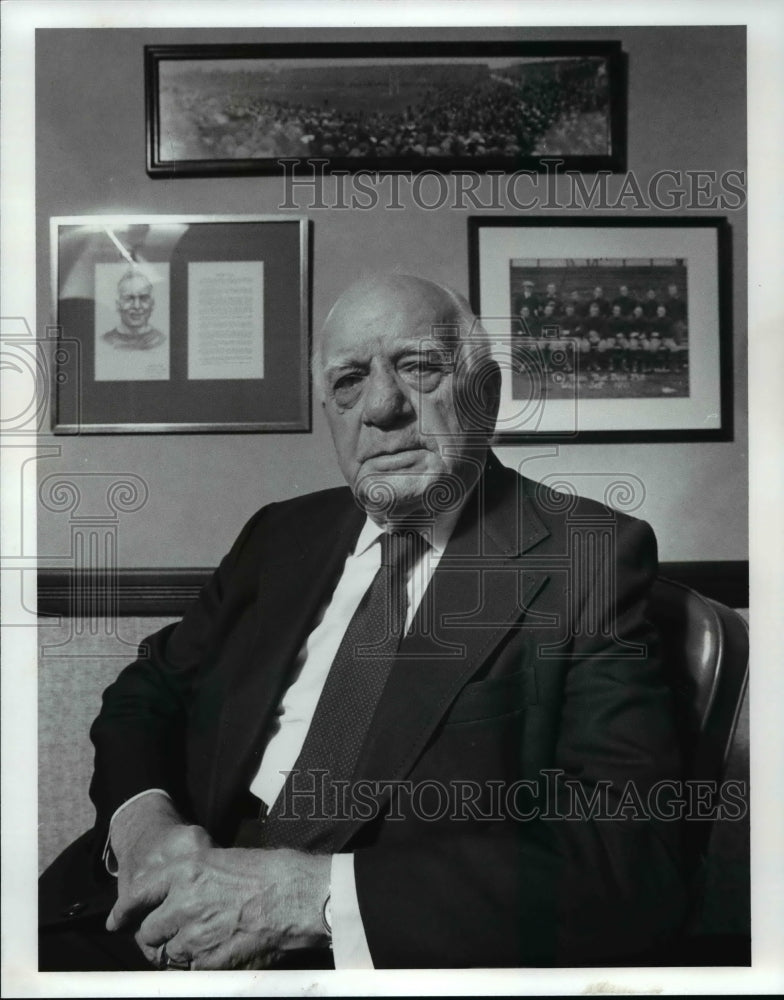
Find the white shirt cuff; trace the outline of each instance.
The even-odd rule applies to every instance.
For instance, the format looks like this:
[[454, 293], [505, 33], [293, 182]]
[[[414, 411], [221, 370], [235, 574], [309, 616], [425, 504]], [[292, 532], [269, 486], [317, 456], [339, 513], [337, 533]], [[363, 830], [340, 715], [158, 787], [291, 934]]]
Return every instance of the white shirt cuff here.
[[363, 927], [356, 890], [353, 854], [333, 854], [331, 864], [330, 905], [332, 924], [332, 944], [334, 964], [337, 970], [348, 969], [373, 970], [374, 966]]
[[142, 797], [155, 793], [164, 795], [167, 799], [171, 800], [170, 796], [165, 790], [154, 788], [152, 789], [147, 789], [133, 796], [122, 804], [114, 813], [111, 818], [109, 825], [109, 831], [102, 855], [102, 859], [108, 873], [116, 877], [118, 870], [117, 862], [111, 847], [111, 827], [118, 815], [128, 806]]

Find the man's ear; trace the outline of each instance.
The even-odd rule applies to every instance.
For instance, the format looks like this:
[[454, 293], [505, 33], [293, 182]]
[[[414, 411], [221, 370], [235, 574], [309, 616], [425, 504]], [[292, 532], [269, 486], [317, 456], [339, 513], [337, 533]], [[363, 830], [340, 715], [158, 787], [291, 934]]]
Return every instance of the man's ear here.
[[468, 429], [481, 431], [490, 436], [494, 431], [500, 405], [501, 389], [501, 370], [496, 360], [489, 356], [477, 362], [466, 382], [460, 405]]
[[487, 358], [481, 364], [477, 380], [478, 395], [480, 406], [480, 427], [490, 435], [494, 431], [500, 406], [501, 390], [501, 370], [494, 358]]
[[500, 407], [501, 395], [502, 377], [501, 368], [493, 358], [490, 363], [491, 370], [488, 374], [487, 378], [483, 381], [483, 391], [490, 423], [492, 429], [494, 430]]

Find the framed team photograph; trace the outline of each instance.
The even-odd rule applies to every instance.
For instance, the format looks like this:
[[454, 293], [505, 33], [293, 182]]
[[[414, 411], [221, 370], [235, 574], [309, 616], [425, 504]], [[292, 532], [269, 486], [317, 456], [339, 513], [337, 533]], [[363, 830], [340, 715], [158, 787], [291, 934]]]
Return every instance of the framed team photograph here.
[[55, 330], [53, 431], [57, 434], [306, 431], [310, 430], [308, 228], [306, 219], [294, 216], [88, 216], [51, 218], [50, 228], [52, 265], [53, 319]]
[[503, 370], [502, 401], [496, 431], [498, 444], [533, 441], [590, 442], [732, 440], [732, 390], [730, 228], [725, 218], [642, 219], [585, 217], [560, 220], [476, 216], [468, 219], [470, 302], [493, 342], [493, 351]]
[[626, 110], [625, 57], [618, 42], [463, 42], [432, 43], [339, 43], [146, 46], [145, 51], [147, 110], [147, 171], [153, 177], [278, 173], [283, 169], [312, 170], [306, 161], [316, 159], [324, 170], [421, 171], [544, 169], [543, 160], [558, 158], [562, 169], [624, 171], [626, 158]]

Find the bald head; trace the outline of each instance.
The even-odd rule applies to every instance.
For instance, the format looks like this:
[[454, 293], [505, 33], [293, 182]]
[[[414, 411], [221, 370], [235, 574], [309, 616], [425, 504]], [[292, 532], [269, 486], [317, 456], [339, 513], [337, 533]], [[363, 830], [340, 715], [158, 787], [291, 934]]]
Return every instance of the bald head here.
[[489, 355], [489, 342], [486, 333], [464, 297], [447, 287], [419, 276], [391, 273], [377, 275], [354, 282], [337, 300], [327, 316], [313, 353], [313, 375], [317, 389], [324, 392], [325, 356], [338, 333], [363, 321], [372, 324], [382, 323], [390, 311], [404, 317], [411, 330], [426, 331], [430, 339], [462, 352], [466, 365], [480, 354]]
[[327, 317], [314, 357], [314, 375], [331, 429], [341, 471], [364, 506], [371, 494], [388, 496], [395, 507], [404, 512], [420, 507], [429, 489], [450, 479], [452, 490], [463, 491], [482, 463], [497, 412], [500, 375], [490, 352], [488, 338], [465, 300], [452, 290], [417, 276], [391, 274], [360, 280], [341, 295]]

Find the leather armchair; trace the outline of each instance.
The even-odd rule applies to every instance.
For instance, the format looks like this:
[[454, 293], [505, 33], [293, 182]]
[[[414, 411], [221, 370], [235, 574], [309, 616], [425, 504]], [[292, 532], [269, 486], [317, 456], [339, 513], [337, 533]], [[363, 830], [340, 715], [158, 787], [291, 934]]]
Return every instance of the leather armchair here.
[[[654, 586], [647, 617], [658, 627], [675, 700], [677, 723], [686, 766], [685, 780], [715, 782], [717, 786], [728, 777], [748, 779], [747, 747], [736, 737], [748, 682], [748, 625], [737, 612], [681, 584], [661, 577]], [[693, 911], [678, 950], [666, 964], [701, 965], [741, 965], [750, 963], [748, 820], [703, 820], [691, 818], [684, 823], [686, 856], [693, 876]]]

